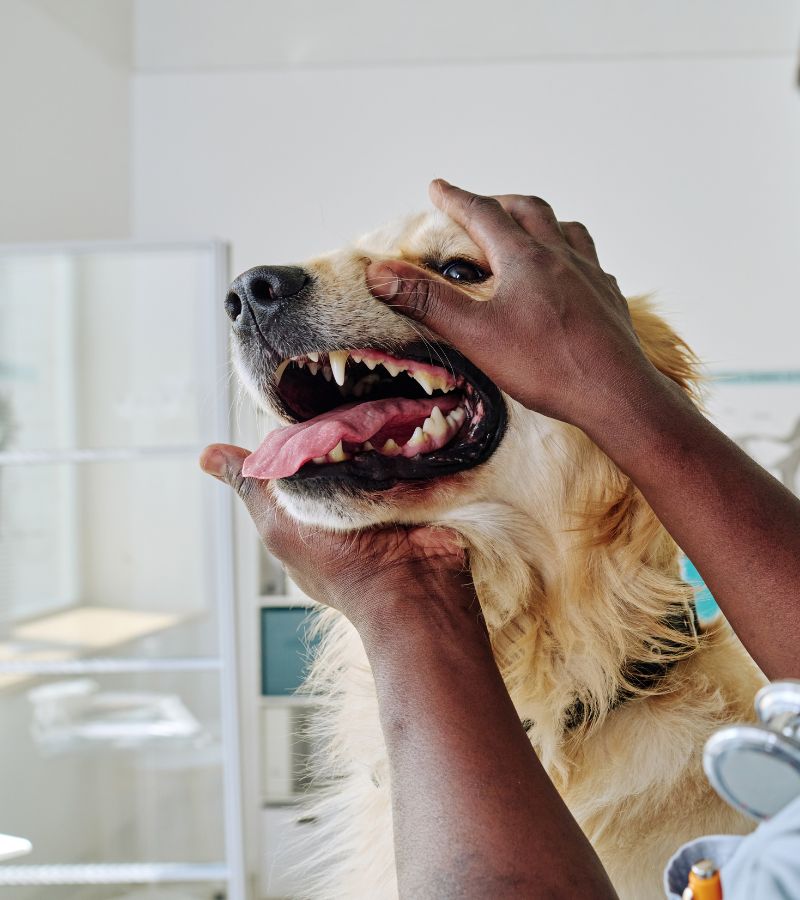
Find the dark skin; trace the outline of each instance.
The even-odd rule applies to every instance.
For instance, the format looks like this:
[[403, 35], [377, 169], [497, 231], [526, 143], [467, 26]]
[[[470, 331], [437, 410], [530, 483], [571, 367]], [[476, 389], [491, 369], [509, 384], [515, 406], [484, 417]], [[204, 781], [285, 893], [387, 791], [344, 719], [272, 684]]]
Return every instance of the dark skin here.
[[[445, 282], [401, 261], [373, 263], [366, 272], [372, 293], [450, 341], [510, 395], [528, 407], [580, 427], [631, 477], [677, 542], [692, 559], [745, 646], [769, 677], [800, 677], [797, 587], [800, 583], [800, 501], [750, 459], [696, 410], [680, 389], [653, 367], [641, 350], [616, 281], [601, 269], [590, 234], [579, 223], [560, 223], [545, 201], [525, 196], [481, 197], [439, 181], [431, 185], [432, 202], [465, 228], [485, 254], [495, 278], [493, 301], [480, 304]], [[301, 526], [277, 509], [266, 482], [243, 479], [240, 469], [247, 450], [216, 444], [202, 454], [203, 469], [232, 486], [244, 501], [264, 542], [307, 594], [342, 611], [359, 630], [374, 672], [391, 769], [396, 856], [402, 898], [604, 898], [616, 895], [598, 858], [548, 778], [524, 733], [493, 659], [461, 546], [450, 532], [425, 527], [373, 529], [342, 535]]]

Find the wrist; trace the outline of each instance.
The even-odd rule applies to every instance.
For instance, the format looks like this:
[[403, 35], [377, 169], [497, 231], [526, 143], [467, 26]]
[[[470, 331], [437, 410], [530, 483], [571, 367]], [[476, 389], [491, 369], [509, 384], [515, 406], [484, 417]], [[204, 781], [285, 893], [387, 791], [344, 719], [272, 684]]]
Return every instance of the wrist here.
[[686, 445], [688, 432], [707, 421], [683, 389], [651, 365], [624, 378], [624, 386], [595, 404], [585, 423], [579, 426], [618, 466], [636, 481], [638, 476], [646, 475], [655, 458], [665, 453], [671, 454]]
[[379, 596], [364, 597], [356, 605], [351, 620], [359, 633], [369, 656], [383, 656], [391, 648], [415, 646], [431, 638], [436, 641], [460, 640], [474, 635], [485, 641], [487, 634], [476, 593], [471, 584], [431, 584], [423, 590], [418, 583], [405, 591], [400, 585]]

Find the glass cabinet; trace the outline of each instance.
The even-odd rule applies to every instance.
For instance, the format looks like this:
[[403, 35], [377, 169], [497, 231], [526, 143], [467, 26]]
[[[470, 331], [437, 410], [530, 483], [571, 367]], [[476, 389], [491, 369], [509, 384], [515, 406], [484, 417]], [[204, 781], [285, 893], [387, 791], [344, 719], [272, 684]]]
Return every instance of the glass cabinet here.
[[227, 277], [226, 248], [214, 242], [147, 246], [129, 243], [0, 248], [0, 721], [0, 834], [21, 851], [0, 862], [0, 900], [134, 900], [212, 900], [245, 898], [238, 738], [231, 493], [200, 472], [196, 457], [206, 442], [229, 439], [229, 413], [226, 326], [220, 303]]

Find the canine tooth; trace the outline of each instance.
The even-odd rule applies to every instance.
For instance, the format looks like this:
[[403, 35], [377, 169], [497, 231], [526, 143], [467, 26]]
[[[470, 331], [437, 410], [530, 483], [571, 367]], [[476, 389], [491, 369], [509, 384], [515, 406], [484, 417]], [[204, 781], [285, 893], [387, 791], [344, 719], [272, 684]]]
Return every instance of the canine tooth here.
[[413, 448], [425, 446], [424, 445], [427, 439], [426, 435], [421, 427], [417, 426], [412, 436], [406, 444], [405, 446]]
[[413, 378], [421, 385], [428, 395], [432, 395], [436, 385], [434, 377], [421, 371], [411, 373]]
[[332, 374], [332, 370], [329, 365], [324, 365], [322, 371], [324, 377], [326, 381], [330, 382], [333, 376]]
[[343, 449], [342, 440], [327, 454], [327, 459], [331, 462], [339, 462], [347, 460], [349, 457]]
[[398, 444], [391, 437], [383, 444], [382, 452], [386, 453], [390, 453], [395, 451], [399, 449]]
[[423, 424], [423, 430], [433, 438], [440, 438], [446, 436], [448, 431], [448, 426], [447, 421], [438, 406], [434, 406], [432, 411], [430, 417], [426, 418]]
[[331, 351], [329, 354], [329, 360], [334, 379], [339, 386], [344, 385], [346, 363], [349, 355], [347, 351]]
[[322, 457], [316, 457], [312, 459], [312, 462], [319, 465], [319, 464], [323, 464], [327, 462], [328, 461], [326, 457], [324, 456], [320, 456]]
[[379, 360], [367, 358], [362, 360], [365, 365], [371, 370], [375, 369], [379, 363]]
[[313, 375], [317, 375], [320, 368], [319, 363], [311, 361], [307, 364], [309, 369]]
[[319, 353], [317, 352], [310, 352], [306, 354], [309, 359], [315, 363], [319, 363]]
[[387, 361], [383, 361], [382, 364], [392, 377], [396, 377], [397, 375], [405, 370], [402, 366], [398, 366], [393, 363]]
[[291, 360], [287, 359], [280, 363], [275, 372], [274, 380], [276, 385], [280, 382], [282, 376], [290, 361]]

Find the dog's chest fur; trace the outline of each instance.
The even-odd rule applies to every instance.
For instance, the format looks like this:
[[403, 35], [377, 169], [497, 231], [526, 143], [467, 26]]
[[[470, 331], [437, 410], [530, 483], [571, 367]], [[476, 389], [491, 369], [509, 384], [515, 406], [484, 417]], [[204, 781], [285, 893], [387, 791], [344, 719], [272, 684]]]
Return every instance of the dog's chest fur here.
[[[490, 505], [485, 509], [470, 508], [444, 523], [461, 531], [470, 546], [474, 572], [498, 662], [521, 719], [534, 721], [528, 733], [541, 759], [575, 817], [592, 842], [623, 900], [654, 900], [662, 897], [661, 872], [667, 859], [680, 844], [703, 833], [746, 832], [752, 825], [718, 800], [701, 772], [702, 746], [712, 730], [725, 722], [749, 718], [752, 698], [763, 679], [722, 623], [701, 634], [697, 648], [673, 666], [655, 693], [613, 707], [599, 708], [593, 721], [566, 733], [562, 725], [565, 708], [595, 675], [580, 651], [597, 639], [588, 624], [580, 642], [566, 643], [548, 617], [558, 606], [558, 596], [549, 596], [541, 574], [530, 559], [530, 534], [506, 536], [498, 550], [499, 531], [514, 524], [513, 514], [499, 522], [499, 510]], [[332, 611], [322, 613], [325, 636], [311, 679], [311, 687], [327, 697], [320, 774], [328, 787], [310, 804], [320, 826], [306, 855], [309, 873], [308, 896], [320, 900], [391, 900], [396, 897], [388, 759], [379, 723], [377, 699], [367, 659], [357, 633], [345, 619]], [[528, 568], [527, 595], [515, 594]], [[597, 604], [604, 608], [611, 597], [595, 597]], [[496, 550], [487, 553], [486, 534]], [[488, 578], [493, 589], [481, 591]], [[595, 588], [608, 590], [601, 580]]]

